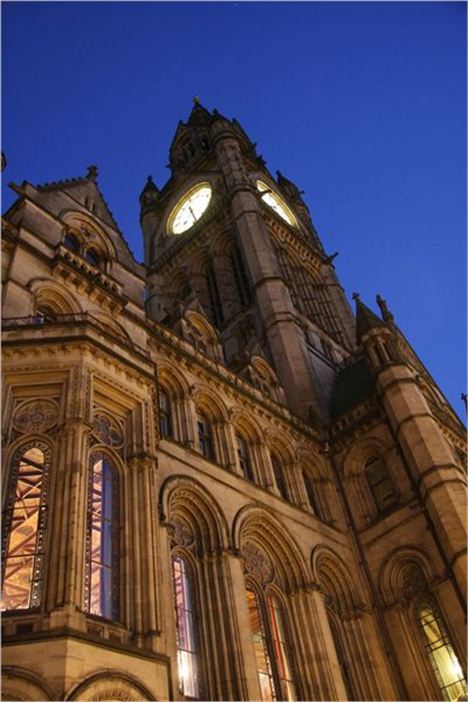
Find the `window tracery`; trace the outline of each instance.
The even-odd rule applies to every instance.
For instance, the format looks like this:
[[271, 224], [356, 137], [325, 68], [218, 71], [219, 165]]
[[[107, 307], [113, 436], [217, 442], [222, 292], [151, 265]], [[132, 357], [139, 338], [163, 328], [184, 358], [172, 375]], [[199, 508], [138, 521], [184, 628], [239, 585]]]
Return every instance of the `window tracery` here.
[[186, 697], [193, 699], [201, 699], [201, 686], [199, 656], [199, 642], [198, 627], [195, 603], [195, 593], [193, 572], [187, 560], [179, 552], [175, 551], [172, 558], [173, 583], [176, 619], [176, 632], [177, 658], [179, 678], [179, 690]]
[[382, 460], [378, 457], [374, 456], [367, 461], [365, 467], [365, 475], [376, 506], [379, 512], [384, 512], [395, 506], [398, 500], [387, 468]]
[[211, 425], [205, 414], [198, 410], [196, 416], [197, 424], [198, 446], [200, 453], [211, 460], [215, 460], [215, 455], [213, 442]]
[[118, 621], [120, 613], [120, 492], [119, 475], [115, 464], [107, 453], [94, 450], [90, 456], [88, 480], [88, 500], [86, 546], [85, 599], [85, 610], [92, 614]]
[[256, 667], [263, 701], [284, 700], [292, 701], [297, 699], [296, 685], [294, 681], [289, 637], [284, 606], [274, 584], [275, 574], [271, 561], [264, 551], [257, 544], [247, 541], [242, 548], [242, 553], [246, 583], [246, 597], [254, 646]]
[[239, 434], [236, 434], [237, 453], [238, 457], [239, 465], [244, 476], [248, 481], [255, 482], [253, 470], [251, 457], [248, 444], [246, 440]]
[[55, 402], [45, 399], [35, 400], [23, 402], [16, 408], [13, 419], [13, 426], [19, 433], [44, 433], [54, 427], [58, 420], [58, 408]]
[[8, 487], [8, 501], [3, 520], [3, 566], [1, 610], [27, 609], [39, 606], [41, 597], [44, 563], [49, 473], [51, 454], [49, 447], [44, 442], [34, 441], [19, 448], [13, 456]]

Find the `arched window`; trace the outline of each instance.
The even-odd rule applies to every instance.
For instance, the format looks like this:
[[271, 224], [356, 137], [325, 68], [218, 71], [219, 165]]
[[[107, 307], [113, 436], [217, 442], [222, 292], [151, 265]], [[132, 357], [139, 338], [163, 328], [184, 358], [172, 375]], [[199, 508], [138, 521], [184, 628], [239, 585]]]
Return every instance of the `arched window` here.
[[351, 678], [349, 665], [346, 657], [337, 623], [334, 618], [334, 614], [328, 607], [327, 610], [328, 620], [333, 640], [338, 661], [346, 691], [349, 700], [355, 700], [359, 698], [354, 691]]
[[216, 326], [220, 327], [224, 321], [224, 316], [220, 297], [214, 268], [211, 262], [207, 267], [206, 280], [208, 292], [212, 318]]
[[280, 494], [284, 499], [288, 500], [288, 494], [284, 477], [283, 471], [283, 467], [280, 460], [275, 453], [271, 453], [271, 461], [276, 485]]
[[194, 699], [201, 699], [201, 683], [200, 676], [198, 624], [196, 615], [195, 602], [194, 581], [191, 569], [185, 558], [179, 555], [174, 555], [172, 561], [174, 594], [175, 602], [179, 683], [179, 690], [184, 696]]
[[119, 620], [120, 612], [120, 490], [118, 470], [108, 454], [100, 451], [95, 451], [91, 454], [89, 466], [87, 520], [85, 596], [85, 608], [89, 613], [114, 620]]
[[468, 691], [464, 674], [449, 638], [447, 631], [438, 608], [434, 601], [430, 599], [421, 601], [416, 610], [417, 621], [425, 650], [444, 700], [458, 700], [465, 699]]
[[167, 438], [173, 438], [172, 413], [171, 402], [168, 393], [160, 387], [158, 395], [159, 399], [159, 424], [161, 436]]
[[50, 464], [50, 450], [44, 443], [34, 441], [18, 449], [13, 457], [8, 485], [7, 507], [3, 517], [3, 562], [1, 610], [27, 609], [39, 606], [40, 602], [44, 564], [44, 554], [47, 508], [48, 477]]
[[381, 459], [377, 457], [373, 457], [367, 461], [365, 468], [365, 473], [368, 484], [373, 496], [376, 505], [379, 512], [384, 512], [396, 505], [397, 501], [397, 497], [392, 484], [389, 473], [387, 468]]
[[78, 253], [80, 250], [80, 244], [77, 238], [73, 234], [69, 233], [68, 232], [65, 236], [64, 241], [64, 246], [70, 250]]
[[245, 307], [249, 303], [251, 296], [249, 283], [247, 275], [241, 253], [236, 244], [233, 248], [230, 256], [232, 269], [233, 270], [237, 293], [241, 307]]
[[96, 267], [100, 267], [101, 263], [101, 258], [97, 252], [94, 248], [91, 247], [86, 250], [85, 257], [85, 259], [92, 265]]
[[321, 517], [315, 492], [315, 487], [313, 479], [309, 471], [304, 469], [302, 473], [308, 499], [310, 507], [311, 507], [315, 515]]
[[255, 659], [261, 694], [261, 698], [264, 702], [276, 700], [297, 700], [297, 695], [292, 671], [290, 646], [283, 607], [277, 595], [271, 592], [266, 595], [249, 582], [246, 587], [246, 595], [255, 653]]
[[215, 456], [213, 444], [211, 427], [209, 421], [203, 413], [197, 411], [197, 421], [198, 443], [200, 453], [211, 460], [215, 460]]
[[239, 464], [245, 478], [250, 481], [254, 483], [254, 478], [251, 461], [248, 445], [244, 438], [237, 434], [236, 437], [238, 458], [239, 460]]

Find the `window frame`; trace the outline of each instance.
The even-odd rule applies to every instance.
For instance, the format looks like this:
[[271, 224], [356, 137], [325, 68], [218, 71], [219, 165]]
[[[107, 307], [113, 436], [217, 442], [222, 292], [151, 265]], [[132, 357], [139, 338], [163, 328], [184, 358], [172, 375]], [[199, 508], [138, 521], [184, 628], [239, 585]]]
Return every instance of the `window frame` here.
[[[204, 411], [197, 409], [196, 412], [197, 438], [197, 442], [198, 452], [207, 459], [212, 461], [216, 461], [216, 453], [214, 443], [212, 424], [211, 419], [206, 415]], [[200, 425], [202, 423], [206, 424], [206, 431], [200, 431]], [[205, 446], [209, 447], [207, 451], [205, 451]]]

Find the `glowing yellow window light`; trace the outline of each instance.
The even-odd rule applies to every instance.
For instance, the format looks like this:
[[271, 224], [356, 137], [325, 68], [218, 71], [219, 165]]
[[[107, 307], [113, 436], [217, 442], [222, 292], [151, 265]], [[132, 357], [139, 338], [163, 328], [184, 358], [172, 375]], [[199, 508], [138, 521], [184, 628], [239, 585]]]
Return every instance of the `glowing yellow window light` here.
[[257, 179], [256, 185], [259, 192], [264, 193], [260, 198], [285, 221], [292, 226], [297, 227], [297, 221], [293, 213], [280, 196], [275, 192], [263, 181]]

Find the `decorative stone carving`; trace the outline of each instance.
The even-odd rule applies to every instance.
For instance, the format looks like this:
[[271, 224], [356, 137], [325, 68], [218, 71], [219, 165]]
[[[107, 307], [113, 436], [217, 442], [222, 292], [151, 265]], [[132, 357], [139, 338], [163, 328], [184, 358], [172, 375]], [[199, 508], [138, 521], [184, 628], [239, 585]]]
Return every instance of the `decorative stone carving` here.
[[50, 400], [42, 399], [22, 403], [16, 410], [13, 420], [13, 425], [16, 430], [21, 433], [44, 433], [53, 427], [58, 422], [58, 408], [55, 402]]
[[194, 535], [191, 526], [184, 520], [179, 517], [174, 517], [172, 522], [174, 529], [174, 533], [173, 538], [176, 544], [180, 546], [189, 546], [193, 544], [194, 540]]
[[269, 559], [262, 549], [252, 542], [248, 542], [241, 548], [241, 553], [244, 560], [244, 570], [259, 582], [265, 584], [273, 580], [274, 573], [272, 565]]
[[122, 446], [124, 441], [122, 429], [114, 419], [103, 413], [95, 413], [93, 421], [93, 433], [100, 443], [114, 448], [118, 448]]
[[401, 588], [403, 595], [406, 599], [410, 599], [419, 592], [423, 591], [426, 587], [426, 579], [419, 565], [415, 564], [410, 564], [403, 572], [401, 578]]

